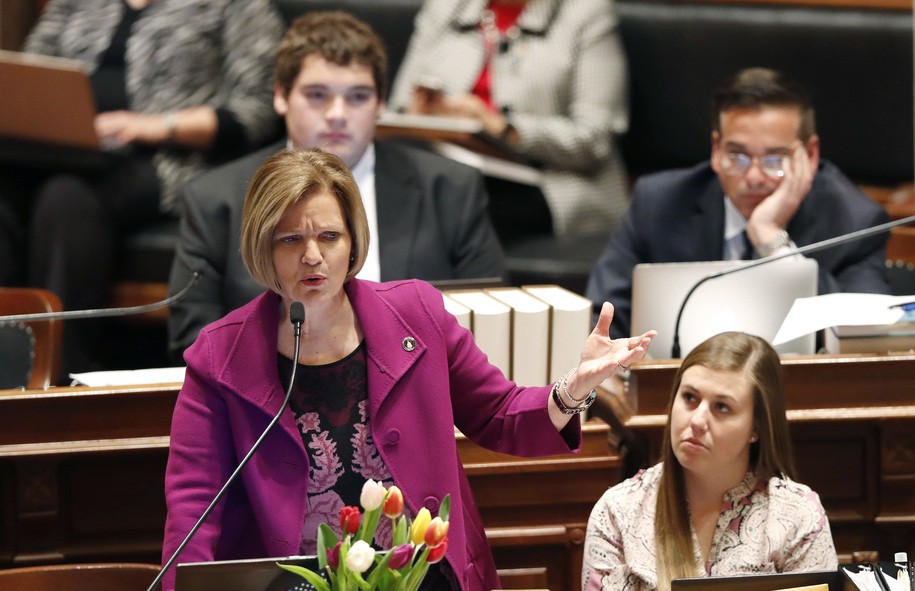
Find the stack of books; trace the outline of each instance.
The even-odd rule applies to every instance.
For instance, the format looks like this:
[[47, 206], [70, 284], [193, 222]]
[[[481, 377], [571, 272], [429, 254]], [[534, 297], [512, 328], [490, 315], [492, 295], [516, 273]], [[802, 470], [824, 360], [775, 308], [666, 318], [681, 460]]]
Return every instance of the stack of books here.
[[558, 380], [564, 373], [578, 364], [582, 347], [592, 328], [592, 305], [590, 299], [555, 285], [532, 285], [519, 288], [495, 288], [476, 290], [453, 290], [444, 292], [445, 306], [457, 318], [459, 323], [472, 331], [476, 344], [487, 354], [491, 363], [500, 368], [506, 376], [521, 385], [543, 385]]
[[827, 353], [835, 354], [846, 353], [884, 353], [907, 352], [915, 350], [915, 321], [901, 321], [890, 324], [884, 324], [856, 326], [852, 325], [834, 326], [825, 329], [824, 340], [824, 348]]

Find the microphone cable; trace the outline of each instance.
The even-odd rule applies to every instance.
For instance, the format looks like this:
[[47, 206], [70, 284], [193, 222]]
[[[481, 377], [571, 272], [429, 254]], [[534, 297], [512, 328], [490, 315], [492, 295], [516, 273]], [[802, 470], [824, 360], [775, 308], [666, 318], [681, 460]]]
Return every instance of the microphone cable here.
[[300, 302], [296, 301], [290, 305], [290, 320], [294, 327], [294, 342], [293, 365], [288, 387], [286, 391], [284, 400], [279, 410], [229, 477], [195, 524], [161, 569], [146, 591], [154, 591], [189, 542], [248, 462], [277, 422], [288, 405], [295, 380], [301, 341], [301, 329], [305, 319], [304, 305]]

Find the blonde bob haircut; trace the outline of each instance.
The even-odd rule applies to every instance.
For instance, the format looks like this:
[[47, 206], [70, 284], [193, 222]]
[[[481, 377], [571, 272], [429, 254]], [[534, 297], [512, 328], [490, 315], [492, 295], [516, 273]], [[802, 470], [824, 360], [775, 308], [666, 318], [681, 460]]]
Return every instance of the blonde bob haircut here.
[[275, 230], [284, 214], [290, 206], [319, 192], [326, 191], [333, 195], [339, 203], [351, 237], [351, 250], [346, 281], [350, 280], [361, 270], [367, 255], [369, 243], [368, 222], [358, 187], [348, 168], [337, 156], [316, 148], [305, 149], [289, 148], [281, 151], [267, 159], [254, 175], [247, 191], [241, 227], [240, 249], [244, 264], [257, 283], [276, 292], [282, 291], [273, 264], [273, 242]]
[[694, 348], [683, 360], [675, 377], [667, 409], [667, 419], [661, 451], [662, 470], [656, 507], [655, 534], [657, 557], [658, 589], [668, 590], [672, 579], [697, 576], [684, 480], [683, 469], [673, 452], [671, 444], [671, 412], [684, 372], [692, 366], [700, 365], [713, 370], [741, 372], [749, 381], [753, 394], [753, 427], [759, 438], [750, 447], [750, 469], [758, 479], [767, 481], [776, 476], [794, 479], [795, 473], [788, 424], [785, 411], [782, 369], [778, 354], [763, 338], [740, 332], [725, 332], [711, 337]]

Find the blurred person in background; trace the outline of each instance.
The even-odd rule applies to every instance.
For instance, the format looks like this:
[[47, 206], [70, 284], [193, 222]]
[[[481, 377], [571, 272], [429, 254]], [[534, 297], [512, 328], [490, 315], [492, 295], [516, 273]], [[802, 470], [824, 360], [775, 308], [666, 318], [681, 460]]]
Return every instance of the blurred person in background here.
[[497, 231], [505, 243], [531, 234], [569, 234], [597, 231], [614, 227], [627, 207], [627, 177], [619, 149], [619, 138], [628, 128], [628, 74], [612, 0], [426, 0], [416, 18], [414, 33], [393, 87], [390, 108], [410, 113], [476, 119], [489, 134], [508, 143], [516, 151], [543, 168], [540, 187], [498, 181], [490, 178], [491, 212]]
[[245, 196], [250, 179], [267, 158], [285, 147], [319, 147], [341, 158], [353, 173], [365, 206], [373, 239], [358, 278], [379, 281], [413, 278], [428, 280], [501, 279], [505, 274], [502, 250], [487, 213], [488, 196], [478, 171], [423, 149], [375, 137], [377, 119], [386, 105], [388, 73], [387, 55], [382, 41], [367, 23], [344, 11], [312, 11], [296, 19], [281, 39], [275, 60], [274, 107], [285, 123], [286, 138], [198, 177], [183, 187], [183, 213], [176, 254], [170, 275], [169, 290], [173, 295], [185, 287], [196, 270], [203, 274], [193, 291], [169, 308], [169, 350], [176, 363], [204, 326], [261, 294], [263, 288], [253, 279], [241, 260], [239, 238]]
[[[617, 308], [610, 334], [621, 336], [629, 335], [632, 298], [632, 269], [636, 264], [750, 259], [766, 257], [889, 221], [886, 210], [858, 189], [834, 164], [820, 157], [820, 140], [816, 132], [814, 107], [805, 89], [784, 73], [764, 68], [745, 68], [727, 79], [716, 91], [712, 102], [710, 159], [690, 168], [664, 171], [642, 176], [634, 186], [631, 207], [592, 269], [586, 292], [596, 309], [607, 299]], [[818, 293], [823, 294], [842, 292], [889, 293], [889, 286], [884, 271], [885, 247], [889, 233], [810, 253], [818, 264]]]
[[[124, 234], [176, 213], [178, 189], [184, 182], [213, 165], [247, 152], [276, 136], [276, 118], [270, 103], [271, 60], [283, 28], [281, 19], [269, 0], [51, 0], [25, 43], [24, 52], [81, 60], [89, 76], [98, 113], [94, 126], [103, 145], [129, 148], [127, 155], [105, 170], [83, 173], [45, 171], [34, 176], [0, 169], [0, 242], [10, 245], [10, 260], [0, 259], [0, 273], [4, 282], [22, 282], [58, 293], [66, 309], [96, 308], [106, 304], [117, 259], [118, 242]], [[97, 325], [90, 321], [68, 323], [65, 332], [63, 373], [93, 369], [93, 353], [98, 343]]]

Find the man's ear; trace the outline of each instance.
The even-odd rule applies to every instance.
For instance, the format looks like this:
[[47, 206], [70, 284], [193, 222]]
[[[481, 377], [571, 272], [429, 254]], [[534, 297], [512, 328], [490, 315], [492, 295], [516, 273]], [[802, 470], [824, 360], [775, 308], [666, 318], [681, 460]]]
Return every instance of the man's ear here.
[[278, 85], [274, 85], [273, 98], [273, 104], [275, 111], [279, 116], [284, 117], [288, 111], [288, 102], [286, 96], [285, 89]]
[[721, 147], [720, 140], [720, 135], [718, 131], [712, 131], [711, 136], [711, 153], [710, 157], [711, 167], [716, 173], [719, 173], [718, 166], [718, 158]]
[[814, 134], [806, 141], [806, 151], [811, 164], [811, 168], [814, 173], [818, 170], [820, 153], [820, 140], [818, 135]]

